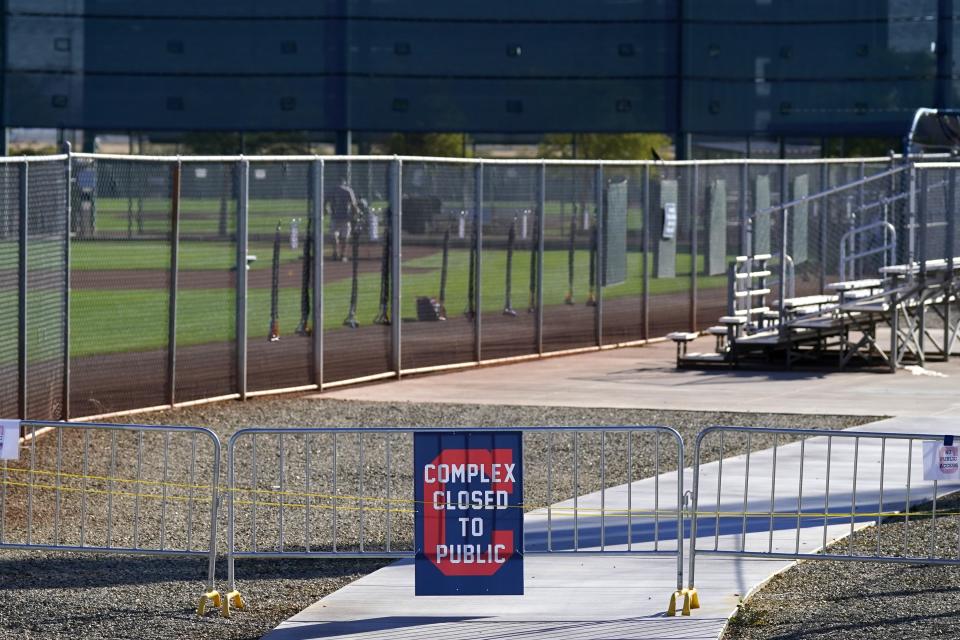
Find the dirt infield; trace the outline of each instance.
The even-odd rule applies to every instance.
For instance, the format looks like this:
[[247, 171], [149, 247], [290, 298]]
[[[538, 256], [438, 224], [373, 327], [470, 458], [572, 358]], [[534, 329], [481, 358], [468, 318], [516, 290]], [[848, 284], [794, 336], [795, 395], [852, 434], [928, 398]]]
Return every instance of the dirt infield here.
[[[75, 270], [71, 272], [71, 287], [78, 290], [155, 289], [169, 289], [170, 271], [162, 269], [95, 269], [91, 270]], [[236, 280], [235, 272], [230, 270], [181, 270], [178, 274], [178, 287], [184, 289], [218, 289], [234, 287]], [[302, 286], [302, 260], [280, 264], [280, 284], [282, 288]], [[352, 277], [352, 262], [332, 261], [327, 255], [324, 264], [324, 280], [327, 283]], [[248, 287], [253, 288], [270, 288], [272, 284], [272, 269], [253, 269], [248, 272]], [[358, 270], [360, 274], [381, 273], [381, 256], [371, 254], [358, 259]], [[424, 247], [405, 248], [404, 259], [418, 259], [439, 253], [436, 248]], [[427, 267], [402, 266], [404, 273], [425, 273], [439, 270]]]

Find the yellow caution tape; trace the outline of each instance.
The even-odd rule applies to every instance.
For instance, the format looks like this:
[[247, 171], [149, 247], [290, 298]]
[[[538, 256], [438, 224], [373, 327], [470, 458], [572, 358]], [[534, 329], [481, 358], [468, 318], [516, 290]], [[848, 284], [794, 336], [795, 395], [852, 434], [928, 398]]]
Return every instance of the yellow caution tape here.
[[[413, 513], [412, 509], [396, 506], [350, 505], [337, 503], [355, 502], [366, 503], [372, 502], [414, 506], [418, 502], [408, 499], [367, 496], [341, 495], [242, 488], [234, 488], [234, 494], [268, 494], [273, 496], [319, 498], [332, 504], [246, 499], [234, 499], [234, 505], [303, 509]], [[934, 511], [864, 511], [810, 512], [716, 511], [680, 512], [685, 516], [695, 516], [700, 519], [722, 518], [811, 519], [914, 517], [959, 515], [960, 509], [945, 509]], [[172, 501], [210, 503], [210, 497], [130, 491], [13, 481], [0, 479], [0, 486], [30, 488], [47, 491]], [[521, 504], [508, 506], [526, 511], [546, 510], [559, 517], [577, 517], [596, 516], [650, 519], [669, 519], [679, 517], [676, 510], [647, 510], [605, 509], [563, 506]], [[154, 482], [151, 486], [182, 488], [186, 486], [210, 490], [210, 486], [174, 485]], [[104, 480], [91, 476], [74, 476], [81, 478]], [[226, 488], [222, 488], [223, 493], [229, 492]]]

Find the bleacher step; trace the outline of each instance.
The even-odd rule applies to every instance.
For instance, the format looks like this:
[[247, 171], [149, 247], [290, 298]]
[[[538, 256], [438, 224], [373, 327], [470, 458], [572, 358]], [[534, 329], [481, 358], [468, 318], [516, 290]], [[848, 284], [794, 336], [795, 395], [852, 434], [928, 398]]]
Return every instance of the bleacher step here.
[[748, 290], [742, 291], [737, 291], [734, 293], [735, 297], [740, 298], [761, 296], [770, 294], [771, 291], [768, 287], [763, 289]]
[[723, 363], [727, 362], [727, 356], [724, 354], [712, 352], [714, 353], [689, 353], [685, 354], [680, 358], [680, 362], [716, 363]]

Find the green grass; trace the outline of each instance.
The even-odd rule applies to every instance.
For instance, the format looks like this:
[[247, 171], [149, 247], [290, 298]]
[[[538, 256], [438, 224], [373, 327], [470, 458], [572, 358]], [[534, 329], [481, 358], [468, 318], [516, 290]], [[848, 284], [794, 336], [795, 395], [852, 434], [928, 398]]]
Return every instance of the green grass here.
[[[305, 219], [309, 212], [309, 202], [305, 199], [251, 199], [248, 206], [248, 231], [254, 235], [273, 234], [277, 222], [283, 222], [285, 230], [292, 218]], [[96, 232], [125, 233], [130, 229], [134, 235], [138, 233], [137, 214], [140, 202], [135, 199], [101, 197], [96, 200]], [[218, 233], [221, 204], [219, 199], [183, 198], [181, 202], [180, 231], [182, 235], [198, 234], [213, 235]], [[165, 199], [146, 198], [142, 201], [143, 233], [170, 233], [171, 202]], [[572, 203], [547, 200], [545, 204], [545, 224], [548, 236], [565, 235], [573, 209]], [[501, 211], [535, 209], [536, 203], [532, 201], [488, 201], [484, 205]], [[236, 231], [236, 201], [228, 200], [226, 204], [226, 230], [230, 235]], [[628, 211], [628, 230], [639, 231], [642, 226], [642, 210], [632, 206]], [[472, 203], [465, 204], [461, 201], [443, 203], [443, 210], [458, 210], [472, 207]], [[371, 202], [371, 209], [385, 209], [389, 206], [387, 202]], [[594, 208], [591, 200], [586, 203], [589, 211]]]
[[[71, 354], [76, 357], [104, 353], [147, 350], [165, 347], [167, 338], [168, 297], [166, 290], [74, 290], [71, 299]], [[178, 345], [185, 346], [230, 340], [234, 337], [234, 292], [229, 289], [182, 289], [178, 295]], [[438, 252], [426, 257], [404, 261], [402, 280], [402, 317], [416, 317], [416, 296], [438, 296], [440, 256]], [[483, 311], [496, 313], [502, 309], [504, 301], [506, 258], [503, 251], [486, 251], [483, 255]], [[469, 251], [450, 251], [446, 306], [450, 316], [459, 316], [467, 308]], [[561, 304], [567, 291], [567, 252], [549, 251], [544, 254], [544, 302], [547, 307]], [[324, 323], [327, 330], [350, 331], [341, 325], [348, 313], [351, 282], [349, 278], [326, 283], [324, 293]], [[266, 338], [269, 328], [270, 290], [251, 288], [248, 293], [248, 335], [253, 339]], [[369, 325], [378, 312], [380, 279], [379, 273], [365, 273], [358, 278], [358, 319], [363, 326]], [[529, 293], [529, 252], [518, 252], [514, 257], [512, 277], [513, 305], [517, 310], [526, 309]], [[604, 289], [606, 300], [642, 295], [641, 254], [628, 254], [628, 282]], [[287, 287], [280, 290], [279, 311], [282, 335], [292, 333], [300, 318], [300, 287]], [[690, 257], [682, 254], [678, 257], [678, 278], [650, 279], [650, 291], [652, 295], [686, 291], [689, 286]], [[581, 303], [586, 299], [588, 288], [588, 251], [576, 253], [575, 299]], [[724, 275], [699, 278], [700, 288], [726, 287]]]

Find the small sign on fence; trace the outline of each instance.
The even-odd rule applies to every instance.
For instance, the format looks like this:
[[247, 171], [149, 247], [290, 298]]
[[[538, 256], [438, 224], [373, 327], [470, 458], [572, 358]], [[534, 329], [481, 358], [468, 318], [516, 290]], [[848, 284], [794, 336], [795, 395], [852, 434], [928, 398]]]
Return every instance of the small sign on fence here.
[[943, 442], [925, 441], [923, 445], [924, 472], [923, 474], [924, 480], [951, 481], [960, 481], [960, 447], [954, 444], [952, 436], [947, 436]]
[[675, 202], [668, 202], [663, 205], [662, 240], [671, 240], [675, 239], [677, 224], [677, 210]]
[[0, 420], [0, 460], [14, 460], [18, 459], [19, 455], [20, 420]]
[[415, 564], [415, 595], [523, 595], [522, 433], [510, 431], [491, 433], [437, 431], [415, 433], [414, 446], [416, 555]]

